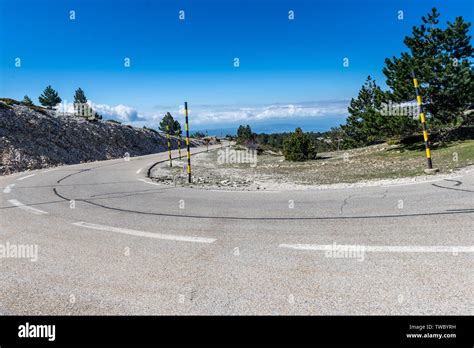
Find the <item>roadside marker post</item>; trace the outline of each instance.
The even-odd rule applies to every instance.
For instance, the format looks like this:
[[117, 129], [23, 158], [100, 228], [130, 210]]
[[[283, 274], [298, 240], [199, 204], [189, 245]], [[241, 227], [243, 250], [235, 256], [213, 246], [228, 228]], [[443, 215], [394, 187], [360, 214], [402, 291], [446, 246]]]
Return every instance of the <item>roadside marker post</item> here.
[[192, 182], [191, 175], [191, 165], [190, 152], [189, 133], [188, 114], [188, 109], [187, 102], [184, 103], [185, 115], [185, 123], [186, 137], [187, 157], [188, 167], [187, 165], [188, 177], [188, 183], [190, 183]]
[[169, 129], [169, 125], [167, 125], [166, 128], [166, 132], [168, 148], [169, 159], [170, 167], [172, 167], [172, 162], [171, 147], [170, 138]]
[[420, 119], [422, 126], [423, 136], [425, 144], [426, 160], [427, 158], [428, 169], [433, 169], [430, 149], [427, 130], [426, 124], [425, 115], [420, 94], [419, 93], [419, 88], [418, 90], [419, 84], [417, 79], [416, 78], [414, 69], [410, 72], [412, 73], [413, 82], [416, 94], [417, 103], [419, 108], [419, 113]]

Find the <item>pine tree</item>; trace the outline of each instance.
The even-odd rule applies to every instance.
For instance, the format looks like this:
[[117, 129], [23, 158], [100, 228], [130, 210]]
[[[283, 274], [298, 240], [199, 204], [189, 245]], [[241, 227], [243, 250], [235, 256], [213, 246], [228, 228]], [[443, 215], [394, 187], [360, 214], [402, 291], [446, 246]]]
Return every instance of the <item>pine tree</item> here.
[[170, 134], [181, 134], [182, 132], [180, 123], [172, 117], [172, 115], [168, 112], [167, 112], [161, 121], [159, 125], [159, 130], [162, 132], [167, 132], [167, 127], [168, 125], [169, 129]]
[[173, 130], [175, 135], [177, 136], [182, 134], [182, 131], [180, 123], [176, 120], [175, 119], [173, 126]]
[[244, 126], [240, 125], [237, 131], [237, 143], [240, 144], [248, 144], [254, 141], [255, 135], [252, 131], [250, 126], [248, 125]]
[[284, 140], [283, 147], [283, 153], [286, 160], [293, 161], [303, 161], [316, 158], [316, 149], [315, 145], [308, 134], [304, 133], [301, 128], [296, 128], [294, 133]]
[[352, 98], [348, 109], [350, 116], [346, 119], [346, 125], [341, 126], [347, 137], [347, 141], [350, 146], [361, 146], [371, 144], [382, 140], [384, 135], [384, 129], [388, 128], [387, 122], [389, 121], [389, 117], [383, 116], [380, 111], [382, 106], [384, 93], [372, 78], [368, 76], [367, 80], [360, 90], [356, 99]]
[[463, 117], [463, 112], [474, 98], [474, 73], [471, 67], [473, 54], [473, 48], [470, 42], [471, 38], [468, 33], [471, 24], [464, 22], [463, 17], [457, 17], [453, 23], [448, 21], [445, 30], [439, 28], [439, 13], [435, 7], [427, 16], [422, 16], [422, 24], [418, 27], [413, 27], [411, 36], [406, 36], [404, 42], [409, 51], [401, 54], [399, 58], [395, 57], [385, 59], [386, 67], [382, 70], [387, 78], [387, 85], [391, 88], [390, 99], [396, 102], [410, 101], [416, 99], [410, 70], [414, 69], [420, 84], [420, 90], [423, 102], [426, 110], [432, 118], [431, 123], [437, 125], [456, 125]]
[[22, 105], [28, 106], [32, 106], [34, 105], [31, 99], [30, 99], [26, 94], [21, 102]]
[[49, 85], [45, 89], [42, 95], [40, 95], [38, 99], [41, 104], [49, 109], [51, 109], [62, 101], [57, 92]]
[[75, 92], [74, 98], [74, 102], [75, 104], [78, 103], [84, 104], [87, 103], [87, 99], [85, 95], [83, 90], [80, 88], [78, 88]]
[[92, 108], [88, 105], [88, 101], [83, 90], [79, 88], [75, 91], [74, 100], [74, 105], [75, 115], [92, 119], [96, 120], [96, 114]]

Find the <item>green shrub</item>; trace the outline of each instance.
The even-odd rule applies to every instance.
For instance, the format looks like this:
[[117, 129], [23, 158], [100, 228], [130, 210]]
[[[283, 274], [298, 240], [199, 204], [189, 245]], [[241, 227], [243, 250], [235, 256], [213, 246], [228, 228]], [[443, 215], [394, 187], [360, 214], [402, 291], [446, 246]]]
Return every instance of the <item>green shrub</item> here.
[[205, 134], [204, 133], [200, 131], [197, 131], [195, 132], [192, 134], [191, 133], [191, 138], [199, 138], [197, 139], [203, 138], [207, 135]]
[[28, 108], [40, 113], [44, 115], [48, 115], [47, 111], [43, 108], [35, 105], [30, 105], [32, 106], [28, 106]]
[[2, 101], [0, 101], [0, 109], [12, 109], [12, 107], [8, 104]]
[[395, 137], [387, 139], [387, 141], [386, 141], [388, 145], [398, 145], [402, 142], [401, 141], [399, 137]]
[[21, 101], [22, 105], [28, 106], [32, 106], [34, 105], [32, 100], [26, 95], [25, 95], [23, 100]]
[[10, 98], [0, 98], [0, 101], [9, 106], [18, 105], [22, 104], [18, 101]]
[[303, 132], [300, 128], [296, 128], [294, 133], [293, 133], [287, 138], [285, 140], [283, 144], [283, 153], [286, 160], [293, 161], [304, 161], [317, 158], [316, 148], [309, 135]]

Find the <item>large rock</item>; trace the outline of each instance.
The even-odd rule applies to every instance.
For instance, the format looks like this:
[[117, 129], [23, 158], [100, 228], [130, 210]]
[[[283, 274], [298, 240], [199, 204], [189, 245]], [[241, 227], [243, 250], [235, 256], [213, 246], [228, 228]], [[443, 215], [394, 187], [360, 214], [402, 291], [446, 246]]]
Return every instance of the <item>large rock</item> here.
[[[167, 142], [164, 135], [148, 130], [104, 121], [91, 122], [75, 116], [56, 115], [55, 110], [41, 110], [35, 111], [28, 107], [19, 105], [11, 105], [6, 107], [4, 103], [0, 109], [0, 175], [31, 169], [37, 169], [64, 164], [75, 164], [85, 162], [111, 159], [126, 156], [127, 152], [131, 157], [167, 151]], [[171, 138], [172, 148], [177, 148], [177, 139]], [[191, 146], [195, 146], [196, 142], [191, 140]], [[183, 140], [181, 146], [185, 145]]]

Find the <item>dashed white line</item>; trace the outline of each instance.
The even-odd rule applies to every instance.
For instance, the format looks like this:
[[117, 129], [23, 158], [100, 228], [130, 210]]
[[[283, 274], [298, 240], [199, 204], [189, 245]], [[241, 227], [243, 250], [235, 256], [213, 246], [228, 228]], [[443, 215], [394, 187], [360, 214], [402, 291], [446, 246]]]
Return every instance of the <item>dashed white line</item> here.
[[19, 181], [32, 177], [36, 175], [37, 174], [32, 174], [25, 176], [17, 179], [17, 181]]
[[[403, 253], [474, 253], [474, 246], [370, 246], [360, 245], [365, 252], [380, 252]], [[324, 251], [333, 251], [339, 246], [343, 247], [347, 245], [327, 245], [305, 244], [280, 244], [279, 247], [301, 250]]]
[[33, 213], [37, 215], [44, 215], [49, 213], [38, 209], [34, 208], [26, 205], [18, 201], [19, 200], [11, 199], [13, 200], [9, 200], [8, 202], [19, 208], [29, 212]]
[[137, 169], [136, 174], [140, 174], [140, 173], [142, 170], [142, 168], [138, 169], [138, 171]]
[[177, 241], [187, 242], [204, 243], [212, 243], [216, 241], [216, 239], [210, 238], [188, 236], [174, 235], [147, 232], [129, 229], [113, 227], [109, 226], [94, 224], [85, 222], [75, 222], [77, 223], [72, 223], [73, 225], [86, 228], [118, 233], [130, 235], [134, 236], [151, 238], [168, 240]]
[[10, 193], [12, 188], [16, 185], [15, 184], [12, 184], [8, 185], [4, 188], [3, 193]]

